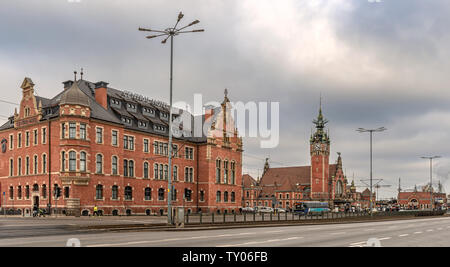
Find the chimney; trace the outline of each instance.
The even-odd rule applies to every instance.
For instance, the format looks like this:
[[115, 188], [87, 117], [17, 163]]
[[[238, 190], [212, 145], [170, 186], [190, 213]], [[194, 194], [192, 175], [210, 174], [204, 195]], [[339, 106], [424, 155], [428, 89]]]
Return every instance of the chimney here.
[[68, 81], [63, 82], [64, 86], [64, 90], [66, 90], [70, 88], [73, 84], [74, 82], [72, 80], [68, 80]]
[[104, 109], [108, 109], [107, 94], [107, 89], [108, 83], [101, 81], [96, 83], [95, 84], [95, 96], [96, 102], [100, 104]]

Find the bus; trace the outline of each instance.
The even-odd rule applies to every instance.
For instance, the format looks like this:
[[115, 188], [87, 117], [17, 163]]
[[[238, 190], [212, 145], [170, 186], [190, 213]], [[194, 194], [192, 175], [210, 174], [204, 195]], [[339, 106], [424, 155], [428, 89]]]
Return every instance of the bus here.
[[310, 201], [306, 201], [308, 202], [296, 202], [294, 205], [294, 213], [301, 214], [314, 214], [325, 213], [330, 211], [328, 202]]

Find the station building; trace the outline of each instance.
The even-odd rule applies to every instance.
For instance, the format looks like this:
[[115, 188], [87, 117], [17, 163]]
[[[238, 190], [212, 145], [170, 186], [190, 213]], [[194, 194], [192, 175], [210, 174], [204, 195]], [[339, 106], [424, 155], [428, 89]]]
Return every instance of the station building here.
[[[269, 159], [266, 160], [262, 177], [259, 179], [255, 179], [246, 173], [243, 177], [243, 207], [254, 207], [263, 206], [277, 208], [292, 209], [295, 203], [301, 201], [315, 201], [328, 202], [331, 208], [357, 207], [361, 209], [370, 207], [370, 190], [367, 189], [361, 193], [357, 191], [354, 182], [349, 183], [344, 173], [341, 153], [338, 153], [338, 157], [335, 164], [330, 164], [330, 139], [325, 127], [328, 122], [324, 117], [322, 113], [322, 109], [320, 106], [318, 118], [313, 121], [316, 129], [311, 135], [309, 142], [310, 148], [311, 165], [305, 166], [281, 167], [274, 168], [270, 167]], [[376, 195], [372, 193], [372, 201], [375, 206]]]
[[[168, 202], [168, 133], [169, 107], [165, 103], [109, 87], [108, 83], [100, 81], [95, 83], [83, 80], [66, 81], [58, 94], [52, 98], [46, 98], [35, 95], [35, 85], [30, 78], [25, 78], [19, 91], [22, 95], [20, 106], [4, 125], [0, 126], [0, 137], [2, 148], [0, 155], [0, 206], [6, 209], [29, 213], [33, 207], [47, 208], [71, 215], [91, 215], [95, 205], [103, 215], [166, 214]], [[182, 136], [173, 138], [173, 171], [172, 206], [185, 208], [187, 212], [235, 212], [241, 207], [242, 189], [242, 159], [243, 143], [235, 128], [228, 125], [227, 114], [230, 102], [226, 93], [222, 105], [218, 107], [207, 109], [202, 116], [194, 116], [182, 110], [175, 110], [173, 119], [188, 114], [195, 121], [207, 126], [208, 131], [197, 138], [188, 128], [181, 125], [173, 131], [182, 131]], [[235, 129], [233, 133], [229, 134], [228, 128]]]

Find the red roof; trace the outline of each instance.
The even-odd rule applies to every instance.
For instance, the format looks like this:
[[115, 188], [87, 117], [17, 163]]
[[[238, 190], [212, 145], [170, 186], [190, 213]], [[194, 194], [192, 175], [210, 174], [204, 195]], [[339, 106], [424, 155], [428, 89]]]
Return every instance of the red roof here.
[[257, 186], [257, 182], [254, 178], [247, 174], [245, 174], [242, 176], [243, 182], [243, 187], [246, 188], [251, 188], [252, 184], [254, 186]]
[[[263, 187], [262, 196], [269, 195], [269, 196], [273, 195], [275, 191], [290, 191], [288, 192], [296, 191], [298, 187], [297, 185], [304, 186], [310, 186], [311, 180], [311, 166], [298, 166], [296, 167], [292, 167], [270, 168], [266, 171], [261, 179], [260, 185]], [[336, 170], [336, 164], [329, 165], [330, 173], [330, 177], [335, 174]]]

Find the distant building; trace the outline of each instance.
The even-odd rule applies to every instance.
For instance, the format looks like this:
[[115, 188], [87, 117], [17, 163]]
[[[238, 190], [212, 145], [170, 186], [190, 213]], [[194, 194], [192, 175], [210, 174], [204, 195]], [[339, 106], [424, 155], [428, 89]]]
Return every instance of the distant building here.
[[[399, 192], [398, 197], [398, 203], [401, 208], [408, 209], [431, 209], [431, 190], [429, 186], [425, 186], [421, 191], [417, 191], [417, 186], [414, 191], [410, 192]], [[447, 206], [448, 199], [446, 193], [433, 192], [433, 196], [434, 206], [435, 207]]]
[[[267, 158], [264, 167], [264, 172], [261, 179], [257, 181], [248, 175], [243, 175], [244, 187], [244, 201], [243, 206], [261, 206], [278, 207], [288, 209], [292, 208], [296, 201], [320, 201], [329, 202], [330, 207], [348, 207], [352, 206], [364, 208], [369, 207], [370, 193], [368, 189], [361, 193], [356, 191], [354, 183], [349, 186], [347, 178], [344, 174], [341, 153], [338, 153], [338, 158], [335, 164], [329, 164], [330, 146], [331, 143], [328, 134], [325, 130], [325, 125], [329, 122], [322, 116], [322, 110], [320, 107], [318, 118], [313, 121], [316, 126], [316, 131], [311, 136], [310, 143], [311, 166], [302, 166], [271, 168]], [[371, 198], [375, 201], [375, 193]]]

